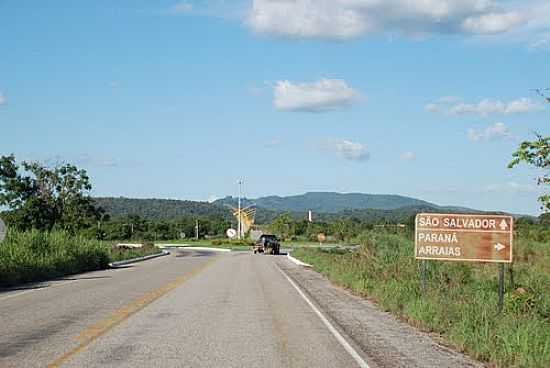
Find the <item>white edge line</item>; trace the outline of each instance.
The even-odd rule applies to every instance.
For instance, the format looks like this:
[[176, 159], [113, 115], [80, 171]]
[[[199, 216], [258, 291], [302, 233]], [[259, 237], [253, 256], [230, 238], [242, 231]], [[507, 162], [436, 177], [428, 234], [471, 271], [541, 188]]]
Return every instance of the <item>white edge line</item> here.
[[301, 266], [308, 267], [312, 267], [312, 265], [305, 263], [299, 260], [294, 257], [291, 256], [290, 253], [287, 253], [287, 258], [294, 263]]
[[281, 273], [288, 281], [312, 309], [347, 352], [351, 355], [361, 368], [369, 368], [368, 364], [365, 361], [349, 343], [345, 339], [338, 331], [319, 310], [309, 299], [296, 284], [282, 269], [277, 266], [277, 267]]
[[185, 247], [179, 247], [176, 249], [187, 250], [185, 249], [192, 250], [201, 250], [205, 251], [222, 252], [230, 252], [233, 250], [225, 248], [204, 247], [199, 247], [187, 246]]
[[155, 246], [161, 249], [181, 249], [186, 250], [184, 249], [197, 250], [201, 250], [225, 252], [230, 252], [233, 250], [226, 248], [210, 247], [192, 246], [194, 245], [184, 244], [155, 244]]

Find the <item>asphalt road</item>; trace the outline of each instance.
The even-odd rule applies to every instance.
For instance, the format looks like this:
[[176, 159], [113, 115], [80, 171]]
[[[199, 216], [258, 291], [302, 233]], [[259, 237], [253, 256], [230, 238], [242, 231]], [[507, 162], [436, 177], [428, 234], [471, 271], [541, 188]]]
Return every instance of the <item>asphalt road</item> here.
[[380, 311], [369, 302], [332, 285], [316, 272], [295, 265], [283, 256], [253, 255], [249, 252], [216, 253], [205, 251], [174, 250], [173, 254], [118, 269], [86, 273], [39, 285], [25, 286], [17, 290], [0, 292], [0, 367], [265, 367], [368, 367], [480, 367], [477, 363], [440, 345], [430, 337]]
[[277, 262], [288, 262], [284, 257], [252, 255], [248, 253], [217, 254], [213, 253], [182, 251], [176, 254], [137, 264], [127, 268], [89, 273], [66, 278], [35, 289], [26, 289], [0, 293], [0, 367], [37, 367], [52, 366], [75, 367], [351, 367], [360, 366], [311, 307], [280, 271]]

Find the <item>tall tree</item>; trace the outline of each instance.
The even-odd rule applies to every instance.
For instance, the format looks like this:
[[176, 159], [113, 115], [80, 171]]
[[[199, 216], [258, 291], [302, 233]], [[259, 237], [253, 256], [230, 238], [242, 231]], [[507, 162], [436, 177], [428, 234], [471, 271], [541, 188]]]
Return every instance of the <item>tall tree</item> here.
[[[550, 166], [550, 136], [544, 137], [540, 134], [536, 134], [536, 139], [533, 141], [526, 141], [522, 142], [516, 152], [513, 153], [513, 159], [507, 167], [512, 168], [523, 162], [529, 165], [542, 169], [543, 173], [537, 179], [538, 185], [546, 186], [550, 184], [550, 178], [549, 174]], [[540, 199], [542, 211], [550, 211], [550, 194], [544, 194], [538, 198]], [[544, 93], [550, 89], [537, 89], [536, 91], [546, 102], [550, 104], [550, 97]]]
[[[508, 168], [512, 168], [522, 162], [543, 170], [542, 175], [537, 178], [537, 184], [540, 185], [545, 186], [550, 184], [550, 177], [548, 173], [550, 169], [550, 137], [544, 137], [540, 134], [536, 134], [536, 139], [533, 141], [528, 141], [522, 142], [516, 152], [512, 155], [513, 159], [508, 165]], [[543, 194], [539, 199], [543, 211], [550, 212], [550, 194]], [[549, 88], [545, 89], [537, 89], [535, 90], [546, 102], [550, 104], [550, 97], [544, 92], [550, 90]]]
[[270, 228], [274, 233], [278, 235], [283, 239], [288, 239], [295, 235], [295, 224], [292, 218], [289, 213], [283, 213], [275, 218], [271, 224]]
[[23, 162], [19, 166], [13, 155], [0, 157], [0, 205], [8, 207], [8, 221], [14, 226], [21, 229], [29, 229], [33, 228], [50, 231], [53, 227], [73, 232], [88, 226], [100, 216], [101, 210], [95, 207], [90, 194], [92, 187], [90, 180], [85, 170], [82, 170], [71, 164], [65, 164], [49, 168], [37, 162]]
[[[539, 185], [546, 186], [550, 184], [550, 177], [548, 173], [550, 169], [550, 136], [544, 137], [537, 133], [535, 141], [526, 141], [522, 142], [517, 150], [513, 155], [513, 159], [507, 167], [512, 168], [522, 162], [541, 169], [543, 170], [542, 175], [537, 178], [537, 182]], [[544, 194], [538, 198], [542, 205], [542, 209], [545, 211], [550, 211], [550, 195]]]

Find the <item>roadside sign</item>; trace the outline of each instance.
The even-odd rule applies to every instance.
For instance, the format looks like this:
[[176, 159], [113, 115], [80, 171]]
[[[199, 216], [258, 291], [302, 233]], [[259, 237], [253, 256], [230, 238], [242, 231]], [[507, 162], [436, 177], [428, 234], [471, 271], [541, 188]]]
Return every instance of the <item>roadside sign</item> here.
[[458, 261], [511, 263], [513, 258], [513, 220], [512, 216], [483, 215], [446, 214], [421, 213], [416, 216], [415, 239], [415, 259]]
[[6, 226], [2, 219], [0, 217], [0, 242], [1, 242], [5, 239], [7, 230]]
[[326, 241], [326, 235], [323, 233], [319, 233], [317, 236], [317, 238], [320, 244], [321, 243], [322, 243]]
[[236, 237], [237, 235], [237, 231], [235, 229], [229, 228], [228, 230], [227, 228], [226, 234], [228, 238], [232, 239]]

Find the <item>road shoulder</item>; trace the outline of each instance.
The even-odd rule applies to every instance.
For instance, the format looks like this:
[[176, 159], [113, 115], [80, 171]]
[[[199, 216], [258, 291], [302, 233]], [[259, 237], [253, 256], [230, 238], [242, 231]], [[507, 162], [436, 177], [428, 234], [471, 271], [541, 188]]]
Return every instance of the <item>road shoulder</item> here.
[[483, 367], [483, 365], [460, 353], [454, 351], [437, 343], [432, 337], [395, 318], [391, 314], [381, 311], [371, 302], [356, 296], [346, 290], [334, 285], [322, 275], [308, 268], [299, 266], [286, 259], [281, 259], [278, 263], [279, 267], [303, 289], [339, 327], [359, 345], [372, 362], [379, 366], [408, 367]]

